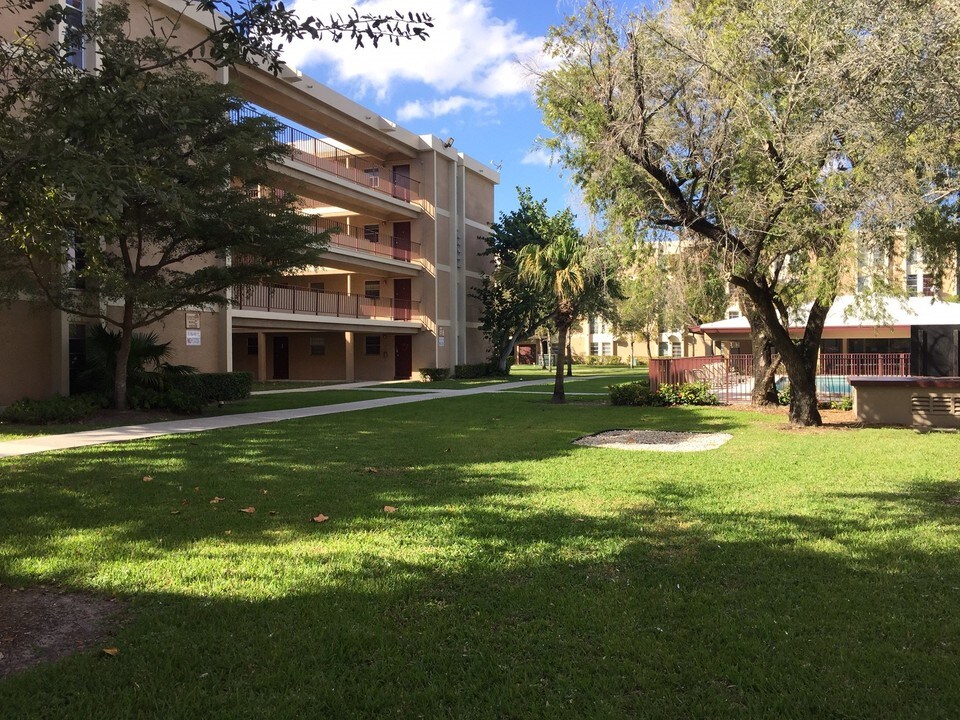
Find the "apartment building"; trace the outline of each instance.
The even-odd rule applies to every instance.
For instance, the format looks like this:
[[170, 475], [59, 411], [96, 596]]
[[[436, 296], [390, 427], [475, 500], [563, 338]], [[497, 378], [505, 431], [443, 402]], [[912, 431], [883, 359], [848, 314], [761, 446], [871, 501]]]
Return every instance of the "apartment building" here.
[[[500, 175], [437, 137], [415, 134], [288, 66], [277, 76], [257, 66], [244, 65], [210, 72], [211, 82], [228, 82], [249, 104], [243, 113], [267, 113], [283, 123], [281, 138], [292, 147], [289, 158], [271, 167], [271, 184], [257, 191], [295, 193], [317, 232], [331, 233], [322, 264], [285, 277], [282, 282], [232, 288], [230, 306], [186, 308], [151, 328], [173, 349], [172, 361], [207, 371], [251, 371], [259, 380], [382, 380], [412, 377], [420, 367], [444, 367], [483, 361], [488, 353], [479, 325], [480, 305], [470, 294], [486, 267], [479, 253], [494, 217], [494, 190]], [[68, 394], [84, 359], [89, 322], [50, 309], [48, 305], [22, 300], [0, 311], [0, 332], [13, 341], [0, 344], [0, 406], [20, 398]], [[179, 39], [184, 44], [205, 34], [207, 17], [191, 12], [181, 17], [176, 3], [150, 2], [154, 23], [160, 13], [180, 20]], [[89, 47], [76, 52], [76, 64], [95, 72], [96, 53]], [[132, 33], [148, 31], [142, 6], [131, 5]], [[67, 0], [72, 12], [83, 13], [95, 0]], [[14, 17], [0, 18], [1, 35], [8, 38], [15, 27]]]

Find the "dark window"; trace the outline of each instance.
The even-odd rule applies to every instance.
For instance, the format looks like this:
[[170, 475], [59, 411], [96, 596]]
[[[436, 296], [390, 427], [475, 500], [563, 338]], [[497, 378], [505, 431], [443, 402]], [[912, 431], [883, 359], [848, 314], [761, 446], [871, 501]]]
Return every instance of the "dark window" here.
[[318, 336], [311, 336], [309, 341], [310, 345], [310, 354], [314, 356], [325, 356], [325, 338], [322, 336], [316, 335]]
[[379, 168], [368, 168], [363, 171], [369, 186], [375, 188], [379, 188], [380, 180]]
[[365, 336], [365, 354], [369, 356], [380, 355], [381, 349], [381, 337], [374, 335]]
[[364, 281], [364, 296], [368, 298], [380, 298], [380, 283], [378, 280]]
[[68, 271], [74, 274], [71, 279], [71, 286], [76, 289], [86, 289], [86, 279], [83, 275], [86, 265], [86, 257], [85, 248], [81, 238], [73, 231], [69, 231], [68, 267]]
[[325, 282], [314, 282], [310, 282], [310, 289], [319, 292], [325, 292]]
[[365, 224], [363, 227], [363, 235], [365, 240], [372, 243], [376, 243], [379, 242], [379, 224]]
[[86, 367], [86, 345], [87, 329], [85, 325], [77, 323], [69, 323], [68, 358], [70, 392], [79, 392], [84, 389], [78, 385], [79, 375]]
[[842, 340], [838, 339], [826, 339], [821, 341], [820, 352], [824, 354], [835, 354], [842, 353]]
[[258, 340], [258, 336], [247, 337], [247, 355], [257, 355], [259, 351]]
[[906, 290], [908, 295], [912, 296], [916, 296], [918, 293], [918, 274], [908, 274], [906, 277]]
[[83, 68], [83, 45], [79, 33], [82, 26], [83, 16], [83, 0], [65, 0], [64, 26], [64, 40], [65, 60], [70, 64], [78, 68]]

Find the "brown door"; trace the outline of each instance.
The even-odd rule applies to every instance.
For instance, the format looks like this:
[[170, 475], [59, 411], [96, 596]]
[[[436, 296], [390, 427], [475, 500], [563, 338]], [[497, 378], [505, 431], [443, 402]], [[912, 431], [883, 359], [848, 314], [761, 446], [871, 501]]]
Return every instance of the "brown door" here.
[[395, 379], [409, 379], [412, 374], [412, 336], [406, 335], [400, 335], [395, 337]]
[[394, 279], [393, 319], [409, 321], [411, 318], [411, 279]]
[[273, 339], [273, 379], [289, 379], [289, 338], [285, 336], [275, 336]]
[[408, 261], [412, 260], [411, 249], [411, 222], [395, 222], [393, 225], [393, 235], [392, 239], [393, 259]]
[[409, 202], [411, 200], [410, 185], [410, 165], [396, 165], [393, 169], [393, 182], [394, 188], [393, 197]]

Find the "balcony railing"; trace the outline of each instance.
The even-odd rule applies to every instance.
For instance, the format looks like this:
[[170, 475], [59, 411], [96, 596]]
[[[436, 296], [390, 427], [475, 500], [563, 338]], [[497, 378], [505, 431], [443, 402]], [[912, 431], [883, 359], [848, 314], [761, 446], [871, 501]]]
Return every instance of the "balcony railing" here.
[[233, 301], [234, 307], [241, 310], [254, 310], [289, 314], [383, 320], [411, 321], [420, 319], [419, 301], [390, 298], [377, 298], [343, 293], [314, 290], [307, 288], [278, 285], [243, 285], [234, 288]]
[[825, 375], [848, 376], [910, 376], [910, 353], [845, 353], [843, 354], [821, 354], [819, 360], [818, 374]]
[[420, 243], [416, 243], [409, 239], [390, 236], [379, 236], [375, 239], [366, 235], [362, 227], [354, 227], [346, 228], [337, 221], [319, 217], [314, 219], [314, 232], [331, 231], [330, 244], [335, 246], [398, 260], [409, 262], [420, 258]]
[[[420, 183], [395, 171], [390, 171], [365, 157], [338, 147], [321, 139], [277, 121], [280, 127], [277, 134], [277, 140], [291, 147], [291, 158], [315, 168], [329, 172], [351, 182], [406, 202], [417, 202], [420, 198]], [[249, 107], [245, 107], [232, 113], [234, 122], [251, 117], [269, 117]]]

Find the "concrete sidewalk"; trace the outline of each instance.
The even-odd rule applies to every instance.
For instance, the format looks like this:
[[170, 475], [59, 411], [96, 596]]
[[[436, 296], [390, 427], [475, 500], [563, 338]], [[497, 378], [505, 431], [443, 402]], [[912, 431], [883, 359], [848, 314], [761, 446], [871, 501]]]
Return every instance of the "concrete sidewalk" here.
[[[372, 399], [331, 405], [188, 419], [117, 427], [55, 435], [36, 436], [12, 441], [0, 442], [0, 458], [111, 443], [145, 439], [164, 435], [192, 433], [228, 428], [270, 423], [426, 401], [438, 398], [458, 397], [498, 392], [509, 390], [515, 383], [502, 383], [461, 390], [415, 391], [419, 394], [406, 394], [402, 396]], [[568, 378], [567, 383], [591, 379], [598, 376]], [[553, 379], [542, 381], [525, 381], [525, 384], [542, 384]], [[337, 386], [325, 386], [330, 390]]]

